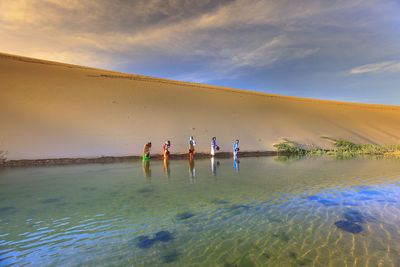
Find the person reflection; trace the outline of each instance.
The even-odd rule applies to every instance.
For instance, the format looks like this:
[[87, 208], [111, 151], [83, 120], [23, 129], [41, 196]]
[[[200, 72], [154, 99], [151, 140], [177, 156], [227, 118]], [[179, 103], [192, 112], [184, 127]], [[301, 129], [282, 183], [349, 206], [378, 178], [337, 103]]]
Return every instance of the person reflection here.
[[195, 181], [196, 172], [195, 167], [194, 161], [193, 157], [190, 157], [189, 160], [189, 171], [190, 183], [194, 183]]
[[233, 162], [234, 171], [237, 172], [239, 172], [239, 164], [240, 162], [237, 157], [234, 157]]
[[143, 167], [143, 174], [145, 178], [150, 178], [151, 176], [150, 159], [143, 159], [142, 165]]
[[170, 176], [170, 166], [169, 161], [167, 156], [165, 159], [164, 157], [163, 170], [164, 174], [168, 179]]
[[212, 157], [211, 158], [211, 170], [213, 175], [216, 176], [217, 174], [217, 169], [219, 165], [219, 162], [214, 159], [216, 158]]

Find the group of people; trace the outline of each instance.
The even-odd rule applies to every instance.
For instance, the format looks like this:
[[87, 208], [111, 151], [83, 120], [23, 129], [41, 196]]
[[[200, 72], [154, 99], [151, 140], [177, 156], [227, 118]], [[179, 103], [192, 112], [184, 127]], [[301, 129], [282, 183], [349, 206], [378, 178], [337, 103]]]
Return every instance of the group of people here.
[[[189, 149], [188, 153], [190, 158], [193, 158], [195, 150], [196, 143], [193, 137], [194, 136], [190, 136], [189, 141]], [[216, 139], [216, 137], [213, 137], [211, 141], [211, 149], [210, 153], [213, 158], [215, 156], [216, 152], [220, 150], [220, 148], [217, 144]], [[149, 142], [145, 144], [143, 151], [143, 160], [147, 160], [150, 159], [151, 142]], [[164, 159], [167, 159], [170, 153], [171, 142], [168, 139], [163, 146], [163, 151]], [[233, 155], [235, 159], [237, 158], [237, 154], [239, 150], [239, 141], [240, 140], [236, 139], [233, 145]]]

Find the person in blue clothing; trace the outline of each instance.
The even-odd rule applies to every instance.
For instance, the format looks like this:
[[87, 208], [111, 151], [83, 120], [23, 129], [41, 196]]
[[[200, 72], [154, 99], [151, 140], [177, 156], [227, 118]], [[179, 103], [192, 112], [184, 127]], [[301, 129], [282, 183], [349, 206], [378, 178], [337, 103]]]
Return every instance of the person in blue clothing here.
[[233, 154], [235, 159], [237, 158], [237, 154], [239, 150], [239, 141], [237, 138], [233, 145]]
[[211, 147], [211, 156], [214, 156], [217, 150], [218, 151], [220, 149], [216, 142], [216, 137], [214, 137], [212, 138]]

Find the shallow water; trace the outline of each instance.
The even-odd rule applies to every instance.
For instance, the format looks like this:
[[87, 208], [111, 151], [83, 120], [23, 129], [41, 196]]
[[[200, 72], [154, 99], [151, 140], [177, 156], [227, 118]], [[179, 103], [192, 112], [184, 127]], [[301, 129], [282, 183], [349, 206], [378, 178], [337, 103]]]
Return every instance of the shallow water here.
[[0, 169], [0, 265], [84, 266], [108, 266], [123, 265], [146, 266], [342, 266], [400, 266], [400, 161], [392, 159], [363, 159], [337, 160], [330, 158], [305, 158], [286, 161], [284, 157], [241, 158], [239, 163], [229, 159], [208, 160], [170, 160], [167, 165], [160, 161], [48, 167]]

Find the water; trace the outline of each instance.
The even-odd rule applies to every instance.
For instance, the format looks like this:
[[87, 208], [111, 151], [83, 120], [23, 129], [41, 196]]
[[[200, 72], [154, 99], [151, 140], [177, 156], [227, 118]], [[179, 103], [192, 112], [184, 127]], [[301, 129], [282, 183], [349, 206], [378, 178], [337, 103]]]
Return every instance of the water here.
[[400, 266], [400, 161], [393, 159], [363, 159], [337, 160], [330, 158], [308, 158], [289, 160], [274, 157], [242, 158], [238, 164], [230, 159], [219, 159], [213, 162], [208, 159], [196, 160], [170, 160], [166, 166], [160, 161], [66, 166], [0, 169], [0, 265], [84, 266], [115, 266], [122, 265], [145, 266], [273, 266]]

